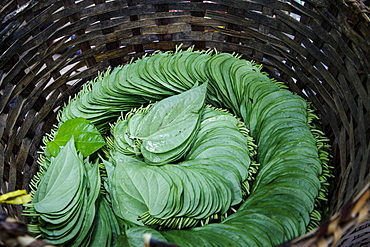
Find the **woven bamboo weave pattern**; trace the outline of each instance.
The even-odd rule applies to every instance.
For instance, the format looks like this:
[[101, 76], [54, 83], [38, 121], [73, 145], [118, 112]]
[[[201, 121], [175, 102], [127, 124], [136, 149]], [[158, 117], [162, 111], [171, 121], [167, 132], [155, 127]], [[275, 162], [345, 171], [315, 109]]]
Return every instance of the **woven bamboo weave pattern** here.
[[[195, 49], [216, 49], [220, 52], [237, 53], [264, 66], [264, 71], [276, 80], [284, 82], [291, 90], [313, 103], [322, 121], [323, 131], [329, 138], [333, 148], [331, 164], [336, 171], [330, 201], [330, 214], [326, 223], [317, 231], [297, 240], [307, 242], [322, 235], [325, 244], [339, 242], [343, 234], [351, 230], [358, 223], [369, 218], [369, 198], [368, 194], [370, 175], [370, 10], [361, 0], [309, 0], [305, 1], [285, 0], [276, 1], [264, 0], [222, 0], [206, 1], [194, 0], [186, 1], [164, 0], [84, 0], [76, 1], [70, 0], [54, 1], [0, 0], [0, 193], [23, 189], [27, 189], [32, 177], [37, 171], [38, 151], [44, 134], [49, 132], [56, 120], [57, 111], [80, 90], [82, 85], [97, 76], [98, 72], [129, 62], [133, 58], [140, 57], [155, 50], [172, 50], [181, 43], [185, 49], [193, 45]], [[21, 215], [22, 206], [1, 205], [1, 211], [26, 221]], [[356, 212], [354, 217], [347, 217], [350, 212]], [[328, 225], [341, 230], [332, 230]]]

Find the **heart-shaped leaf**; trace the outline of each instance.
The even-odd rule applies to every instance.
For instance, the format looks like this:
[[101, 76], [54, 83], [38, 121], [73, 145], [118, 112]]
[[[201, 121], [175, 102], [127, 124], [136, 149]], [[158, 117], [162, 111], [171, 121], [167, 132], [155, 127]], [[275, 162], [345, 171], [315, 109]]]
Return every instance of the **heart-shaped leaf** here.
[[85, 157], [86, 157], [95, 152], [105, 145], [104, 139], [101, 135], [97, 128], [87, 120], [83, 118], [73, 118], [75, 119], [70, 119], [63, 123], [59, 128], [54, 140], [47, 143], [47, 148], [51, 155], [55, 157], [58, 155], [61, 146], [65, 146], [68, 141], [69, 141], [73, 135], [74, 137], [76, 148]]

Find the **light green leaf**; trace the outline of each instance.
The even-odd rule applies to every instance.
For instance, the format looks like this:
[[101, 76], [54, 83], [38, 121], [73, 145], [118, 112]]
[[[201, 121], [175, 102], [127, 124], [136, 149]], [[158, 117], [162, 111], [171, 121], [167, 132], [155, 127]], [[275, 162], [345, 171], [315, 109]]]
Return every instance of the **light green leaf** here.
[[77, 150], [81, 152], [85, 158], [105, 145], [104, 139], [101, 135], [97, 128], [89, 121], [83, 118], [74, 118], [68, 120], [62, 124], [59, 128], [57, 133], [53, 141], [47, 143], [47, 147], [51, 155], [55, 157], [59, 152], [59, 147], [63, 146], [74, 136], [75, 141]]

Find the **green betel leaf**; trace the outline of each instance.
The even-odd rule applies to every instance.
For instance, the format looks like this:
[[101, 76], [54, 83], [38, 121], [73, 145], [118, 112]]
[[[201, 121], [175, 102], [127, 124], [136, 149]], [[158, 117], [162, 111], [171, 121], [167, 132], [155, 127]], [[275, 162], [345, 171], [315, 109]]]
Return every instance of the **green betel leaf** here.
[[[138, 131], [138, 137], [143, 140], [141, 148], [153, 153], [160, 154], [168, 152], [183, 145], [189, 145], [188, 139], [193, 136], [192, 135], [199, 125], [201, 113], [204, 105], [206, 94], [207, 84], [203, 84], [203, 85], [196, 87], [177, 95], [169, 97], [156, 103], [148, 112], [144, 117]], [[150, 156], [145, 157], [145, 152], [143, 152], [144, 157], [150, 161]], [[156, 162], [156, 159], [151, 162]], [[181, 147], [179, 151], [183, 150]]]
[[143, 226], [135, 226], [137, 227], [133, 227], [127, 230], [127, 240], [129, 245], [127, 246], [131, 247], [144, 246], [144, 242], [143, 235], [146, 234], [151, 234], [153, 238], [154, 238], [160, 241], [166, 241], [166, 240], [159, 231]]
[[43, 179], [40, 183], [39, 188], [34, 199], [34, 207], [38, 212], [49, 213], [61, 211], [69, 205], [78, 194], [79, 196], [79, 191], [82, 185], [83, 168], [83, 160], [78, 155], [72, 138], [61, 151], [55, 159], [53, 159]]
[[54, 157], [55, 157], [59, 154], [60, 148], [60, 146], [54, 141], [50, 141], [46, 144], [47, 146], [47, 150], [48, 150], [50, 155]]
[[147, 211], [160, 212], [166, 205], [171, 189], [171, 185], [165, 176], [161, 174], [159, 170], [154, 167], [148, 166], [143, 162], [136, 159], [130, 156], [123, 155], [117, 152], [113, 155], [116, 163], [114, 171], [109, 174], [111, 182], [110, 184], [111, 194], [113, 202], [113, 209], [117, 215], [126, 220], [128, 220], [134, 223], [139, 223], [137, 220], [139, 216]]
[[105, 145], [104, 139], [101, 135], [97, 128], [89, 121], [83, 118], [73, 118], [75, 119], [70, 119], [63, 123], [59, 128], [54, 140], [47, 143], [47, 148], [52, 156], [57, 156], [59, 152], [60, 146], [65, 146], [68, 141], [69, 141], [73, 135], [75, 140], [76, 149], [81, 152], [84, 157], [86, 157], [98, 150]]

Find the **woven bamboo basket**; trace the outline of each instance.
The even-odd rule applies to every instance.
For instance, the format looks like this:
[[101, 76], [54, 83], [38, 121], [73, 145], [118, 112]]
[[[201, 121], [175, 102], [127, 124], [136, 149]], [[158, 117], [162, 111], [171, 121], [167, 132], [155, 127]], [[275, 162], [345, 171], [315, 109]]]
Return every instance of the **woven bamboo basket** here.
[[[155, 50], [172, 50], [181, 43], [184, 49], [193, 45], [197, 49], [215, 48], [221, 52], [235, 52], [264, 66], [264, 71], [277, 80], [284, 82], [292, 91], [312, 102], [317, 109], [325, 132], [333, 148], [331, 165], [335, 167], [335, 177], [330, 198], [330, 215], [317, 229], [281, 246], [369, 246], [370, 230], [369, 212], [370, 204], [370, 11], [361, 0], [308, 0], [304, 1], [286, 0], [215, 0], [211, 1], [193, 0], [188, 1], [166, 0], [42, 0], [0, 0], [0, 180], [0, 193], [28, 188], [32, 176], [36, 173], [38, 153], [43, 135], [49, 131], [56, 122], [57, 111], [74, 95], [80, 90], [82, 85], [95, 77], [99, 71], [126, 63], [133, 57], [140, 57]], [[21, 216], [22, 206], [1, 205], [1, 211], [22, 221], [28, 221]]]

